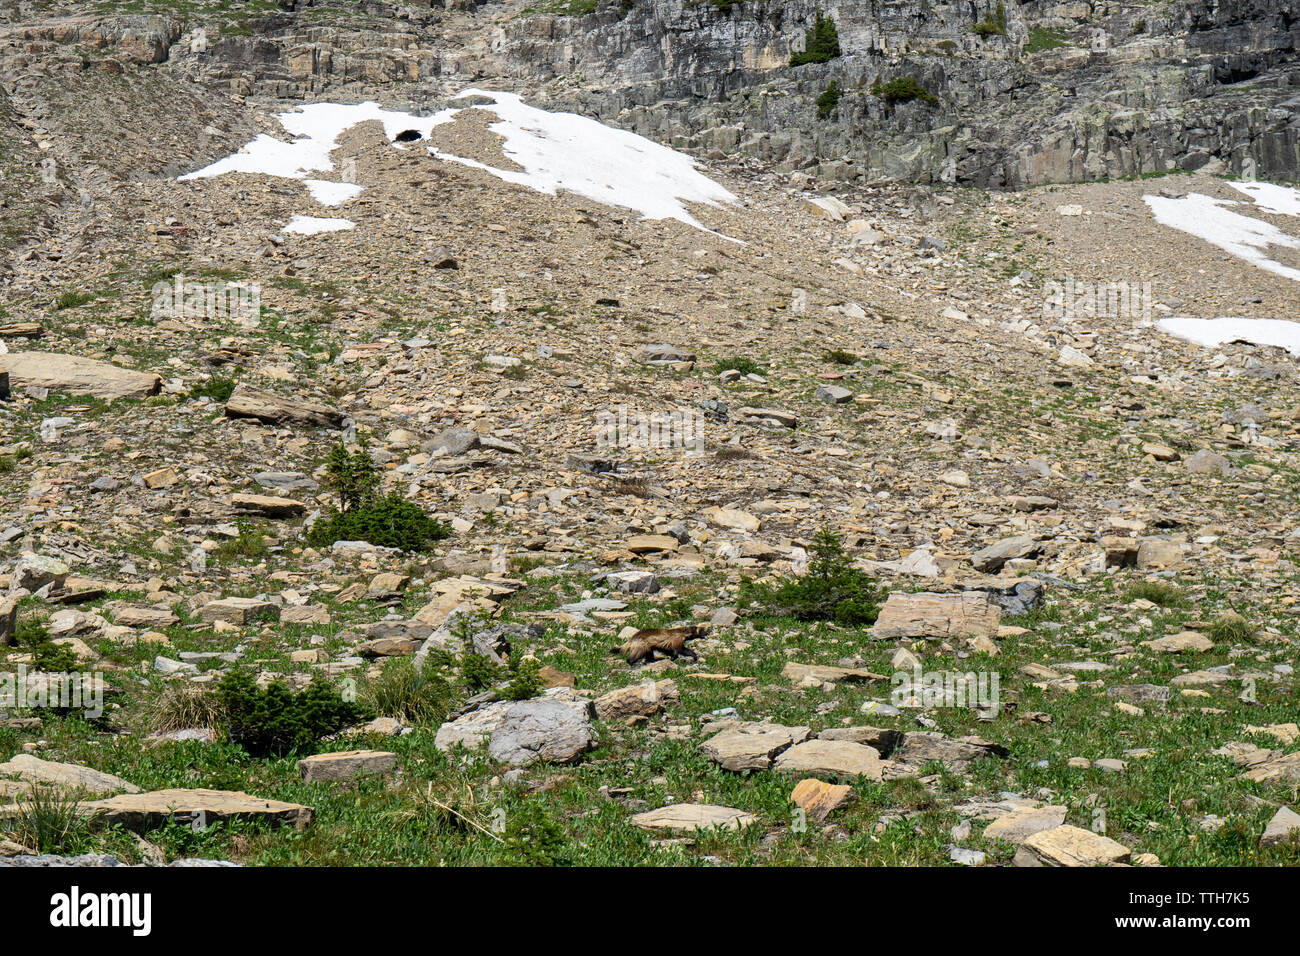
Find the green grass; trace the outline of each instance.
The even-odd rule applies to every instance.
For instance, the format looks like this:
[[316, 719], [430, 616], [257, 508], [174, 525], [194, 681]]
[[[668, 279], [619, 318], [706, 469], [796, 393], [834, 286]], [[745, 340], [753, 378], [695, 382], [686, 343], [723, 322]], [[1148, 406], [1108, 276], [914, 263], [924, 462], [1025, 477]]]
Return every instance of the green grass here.
[[[1259, 849], [1258, 836], [1271, 812], [1251, 799], [1290, 800], [1284, 789], [1243, 782], [1240, 769], [1209, 751], [1244, 734], [1243, 726], [1295, 719], [1289, 682], [1260, 684], [1255, 704], [1238, 701], [1236, 687], [1211, 688], [1209, 698], [1174, 697], [1166, 709], [1135, 716], [1119, 713], [1103, 687], [1081, 686], [1075, 693], [1039, 688], [1018, 672], [1021, 665], [1093, 658], [1112, 662], [1104, 685], [1167, 681], [1181, 671], [1178, 662], [1144, 652], [1112, 660], [1113, 630], [1153, 621], [1132, 636], [1144, 640], [1180, 629], [1188, 611], [1173, 608], [1155, 614], [1125, 607], [1129, 585], [1118, 580], [1086, 593], [1052, 592], [1046, 609], [1014, 620], [1030, 633], [998, 640], [998, 656], [977, 655], [959, 662], [929, 647], [922, 650], [929, 667], [997, 671], [1014, 707], [985, 722], [966, 709], [938, 708], [927, 712], [942, 733], [979, 735], [1009, 746], [1009, 758], [977, 762], [964, 775], [949, 771], [881, 783], [853, 781], [860, 800], [832, 818], [833, 828], [792, 829], [791, 779], [769, 771], [735, 775], [716, 768], [699, 751], [701, 721], [713, 711], [735, 706], [742, 716], [822, 729], [850, 723], [913, 729], [912, 718], [863, 717], [858, 710], [867, 700], [888, 698], [888, 683], [839, 683], [833, 689], [796, 687], [780, 673], [787, 661], [833, 664], [854, 655], [866, 669], [887, 675], [894, 642], [875, 642], [861, 626], [755, 616], [718, 635], [704, 662], [674, 674], [682, 699], [645, 726], [596, 721], [596, 747], [575, 765], [527, 767], [521, 790], [489, 785], [503, 770], [480, 753], [444, 754], [432, 744], [438, 723], [464, 691], [439, 688], [430, 700], [411, 686], [410, 661], [391, 661], [383, 667], [386, 689], [361, 687], [362, 701], [389, 701], [384, 709], [411, 722], [414, 732], [395, 738], [346, 734], [318, 745], [326, 750], [370, 748], [394, 751], [403, 770], [400, 778], [364, 778], [347, 785], [303, 784], [293, 757], [256, 758], [230, 743], [142, 745], [150, 702], [167, 691], [125, 680], [125, 709], [116, 720], [126, 733], [112, 736], [73, 716], [47, 715], [41, 730], [47, 759], [69, 760], [124, 775], [140, 786], [229, 788], [313, 806], [316, 822], [302, 833], [250, 823], [212, 826], [198, 833], [176, 824], [145, 835], [171, 858], [193, 855], [229, 858], [251, 865], [594, 865], [699, 864], [707, 858], [729, 865], [947, 865], [948, 830], [961, 819], [952, 805], [1007, 791], [1030, 794], [1047, 787], [1072, 824], [1090, 829], [1098, 806], [1104, 811], [1106, 833], [1137, 852], [1155, 852], [1166, 865], [1279, 865], [1300, 863], [1300, 849]], [[518, 642], [516, 651], [574, 675], [578, 686], [597, 694], [644, 679], [609, 651], [608, 637], [555, 625], [545, 637]], [[635, 812], [698, 794], [705, 800], [754, 813], [760, 824], [743, 833], [709, 834], [658, 849], [628, 821]], [[662, 626], [690, 617], [692, 605], [728, 600], [726, 578], [705, 574], [678, 582], [676, 597], [633, 601], [632, 626]], [[533, 582], [506, 604], [505, 620], [524, 620], [577, 596], [589, 585], [583, 574]], [[167, 629], [179, 649], [215, 649], [249, 641], [245, 634], [205, 636], [181, 625]], [[1152, 757], [1130, 759], [1122, 775], [1067, 767], [1069, 757], [1119, 757], [1132, 748], [1152, 748]], [[93, 826], [64, 846], [111, 850], [130, 863], [135, 852], [120, 835]], [[1015, 848], [984, 840], [980, 822], [965, 846], [987, 851], [991, 865], [1008, 864]], [[269, 663], [306, 638], [281, 627], [276, 644], [256, 653]], [[31, 734], [0, 728], [0, 760], [17, 751]], [[1225, 608], [1209, 591], [1198, 591], [1198, 613], [1212, 619]], [[1229, 820], [1217, 834], [1200, 833], [1194, 820], [1211, 812]], [[1197, 668], [1228, 662], [1226, 645], [1197, 658]], [[690, 677], [696, 669], [746, 678], [743, 684]], [[173, 701], [173, 723], [204, 719]], [[335, 613], [373, 620], [374, 609], [337, 607]], [[116, 648], [121, 663], [150, 653], [149, 649]], [[663, 733], [668, 724], [690, 728], [682, 740]], [[1025, 719], [1035, 711], [1052, 714], [1049, 724]]]
[[1007, 32], [1006, 10], [1004, 3], [1000, 2], [986, 20], [978, 22], [971, 31], [983, 39], [993, 36], [1005, 36]]
[[1028, 53], [1034, 53], [1066, 46], [1068, 42], [1068, 37], [1064, 30], [1035, 27], [1030, 30], [1028, 41], [1024, 49]]
[[72, 290], [68, 290], [61, 293], [54, 301], [53, 307], [57, 312], [81, 306], [95, 299], [97, 294], [90, 292], [80, 292]]
[[1128, 598], [1145, 600], [1165, 608], [1180, 608], [1187, 607], [1188, 603], [1185, 593], [1175, 585], [1164, 582], [1150, 581], [1143, 581], [1133, 584], [1127, 591]]
[[736, 371], [742, 375], [759, 374], [763, 373], [763, 367], [753, 359], [742, 356], [734, 356], [716, 361], [713, 366], [712, 371], [715, 375], [730, 371]]

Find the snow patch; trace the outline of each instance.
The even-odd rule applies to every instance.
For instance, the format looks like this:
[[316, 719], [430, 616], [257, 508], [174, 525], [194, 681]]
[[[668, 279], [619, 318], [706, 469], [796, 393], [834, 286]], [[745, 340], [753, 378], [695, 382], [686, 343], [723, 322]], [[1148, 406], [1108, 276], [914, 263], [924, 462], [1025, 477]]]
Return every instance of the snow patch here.
[[736, 196], [698, 171], [693, 158], [635, 134], [571, 113], [546, 111], [526, 105], [517, 94], [470, 89], [460, 95], [492, 98], [492, 104], [480, 107], [500, 117], [488, 129], [504, 138], [503, 153], [524, 171], [505, 170], [429, 147], [430, 155], [483, 170], [503, 180], [553, 195], [562, 189], [605, 204], [633, 209], [650, 220], [674, 219], [701, 230], [713, 233], [690, 214], [685, 203], [696, 203], [716, 207], [737, 202]]
[[355, 222], [342, 218], [327, 218], [296, 215], [283, 227], [282, 232], [306, 235], [347, 230], [354, 228]]
[[[493, 102], [478, 107], [499, 117], [489, 128], [505, 139], [503, 151], [522, 171], [505, 170], [429, 147], [429, 154], [438, 159], [481, 169], [503, 180], [553, 195], [562, 189], [608, 205], [631, 209], [651, 220], [674, 219], [717, 236], [689, 213], [688, 202], [717, 207], [738, 202], [736, 196], [701, 173], [693, 158], [645, 138], [572, 113], [550, 112], [527, 105], [515, 94], [469, 89], [459, 95], [487, 98]], [[406, 148], [394, 139], [405, 130], [415, 130], [426, 140], [434, 128], [454, 119], [465, 107], [452, 107], [422, 118], [403, 111], [386, 110], [371, 101], [358, 104], [315, 103], [276, 116], [292, 140], [286, 141], [262, 133], [236, 153], [178, 178], [183, 182], [241, 172], [303, 180], [314, 199], [322, 205], [335, 206], [356, 197], [363, 187], [307, 176], [335, 168], [330, 156], [342, 133], [359, 123], [378, 120], [393, 149]], [[313, 217], [295, 217], [291, 225]]]
[[1241, 182], [1231, 181], [1226, 184], [1251, 197], [1259, 209], [1272, 213], [1285, 215], [1300, 216], [1300, 189], [1263, 182]]
[[353, 105], [322, 103], [303, 105], [292, 111], [276, 115], [280, 125], [296, 139], [286, 142], [265, 134], [260, 135], [237, 152], [203, 168], [179, 177], [180, 182], [215, 177], [228, 173], [243, 172], [303, 180], [311, 172], [333, 170], [330, 154], [337, 146], [337, 138], [349, 128], [363, 122], [379, 120], [390, 143], [402, 130], [415, 129], [427, 137], [432, 128], [453, 118], [456, 111], [445, 111], [426, 117], [417, 117], [407, 112], [384, 110], [372, 101]]
[[1198, 237], [1235, 256], [1245, 260], [1264, 270], [1300, 282], [1300, 269], [1287, 266], [1263, 255], [1261, 250], [1271, 245], [1300, 250], [1300, 240], [1283, 232], [1272, 224], [1231, 211], [1225, 207], [1240, 204], [1232, 200], [1222, 200], [1198, 193], [1190, 193], [1180, 199], [1148, 195], [1143, 197], [1158, 222]]
[[1293, 355], [1300, 355], [1300, 322], [1276, 319], [1222, 317], [1213, 319], [1174, 317], [1161, 320], [1156, 324], [1158, 328], [1174, 336], [1208, 348], [1216, 348], [1228, 342], [1244, 342], [1255, 345], [1282, 347]]
[[363, 191], [363, 187], [351, 183], [309, 179], [303, 181], [312, 197], [321, 205], [329, 207], [340, 205], [354, 198]]

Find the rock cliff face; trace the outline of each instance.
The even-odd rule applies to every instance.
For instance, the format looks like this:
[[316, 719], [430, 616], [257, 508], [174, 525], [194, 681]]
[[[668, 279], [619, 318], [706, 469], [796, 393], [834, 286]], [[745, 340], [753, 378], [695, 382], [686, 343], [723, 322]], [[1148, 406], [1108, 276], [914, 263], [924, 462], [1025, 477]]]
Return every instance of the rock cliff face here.
[[[885, 176], [1002, 187], [1200, 168], [1216, 160], [1232, 171], [1293, 180], [1300, 168], [1300, 129], [1295, 118], [1300, 92], [1296, 53], [1300, 24], [1289, 4], [1278, 2], [1178, 3], [1156, 9], [1136, 3], [1009, 3], [1003, 6], [1006, 33], [979, 37], [973, 27], [997, 20], [997, 8], [984, 3], [846, 2], [821, 6], [836, 21], [843, 56], [826, 64], [789, 68], [789, 59], [819, 11], [815, 2], [738, 3], [723, 11], [710, 2], [647, 0], [624, 12], [615, 6], [584, 17], [532, 17], [506, 23], [495, 40], [515, 74], [581, 78], [561, 99], [612, 119], [624, 114], [636, 130], [725, 153], [735, 148], [825, 179]], [[939, 100], [889, 106], [870, 92], [874, 83], [910, 75]], [[813, 101], [833, 81], [845, 92], [831, 117], [819, 120]]]
[[[1000, 188], [1206, 168], [1282, 180], [1300, 179], [1300, 67], [1296, 54], [1300, 20], [1287, 0], [1182, 0], [1157, 7], [1131, 2], [862, 2], [679, 0], [603, 0], [592, 10], [577, 0], [540, 7], [450, 0], [449, 6], [283, 0], [277, 9], [247, 10], [214, 3], [180, 15], [161, 4], [153, 15], [11, 17], [0, 29], [0, 73], [11, 96], [53, 68], [143, 77], [152, 71], [226, 95], [294, 99], [346, 93], [429, 107], [467, 83], [507, 84], [548, 106], [574, 109], [678, 146], [718, 157], [739, 152], [824, 182], [896, 178]], [[830, 62], [791, 68], [788, 63], [820, 11], [836, 22], [842, 55]], [[934, 97], [889, 104], [871, 91], [878, 83], [910, 77]], [[843, 92], [834, 108], [820, 116], [816, 99], [834, 82]]]

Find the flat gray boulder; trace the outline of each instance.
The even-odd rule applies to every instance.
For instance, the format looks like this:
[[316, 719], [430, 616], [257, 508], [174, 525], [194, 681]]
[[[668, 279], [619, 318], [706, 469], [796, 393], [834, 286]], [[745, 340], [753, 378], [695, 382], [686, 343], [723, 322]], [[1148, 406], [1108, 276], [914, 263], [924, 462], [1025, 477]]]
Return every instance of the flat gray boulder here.
[[297, 767], [305, 783], [343, 782], [369, 775], [380, 775], [388, 773], [397, 765], [397, 754], [372, 750], [354, 750], [313, 755], [299, 761]]
[[878, 753], [873, 747], [844, 740], [832, 740], [814, 739], [792, 746], [776, 757], [773, 767], [777, 772], [796, 773], [818, 777], [862, 777], [875, 781], [882, 780], [885, 766]]
[[972, 557], [972, 563], [976, 570], [988, 573], [997, 573], [1010, 560], [1029, 557], [1038, 553], [1040, 545], [1032, 535], [1020, 535], [1002, 539], [976, 552]]
[[515, 767], [526, 766], [538, 761], [569, 763], [577, 760], [592, 746], [593, 738], [587, 705], [555, 700], [540, 699], [515, 703], [505, 714], [504, 720], [491, 734], [488, 750], [491, 757]]
[[162, 381], [160, 375], [122, 368], [106, 362], [65, 354], [37, 352], [13, 352], [0, 357], [0, 368], [8, 372], [11, 388], [32, 386], [77, 395], [86, 395], [107, 400], [123, 398], [141, 399], [159, 393]]
[[471, 750], [487, 745], [489, 757], [519, 768], [541, 760], [557, 763], [572, 763], [593, 745], [590, 702], [577, 696], [567, 687], [549, 689], [543, 697], [522, 702], [504, 701], [489, 702], [440, 726], [435, 736], [435, 747], [446, 752], [459, 745]]
[[18, 754], [6, 762], [0, 764], [0, 779], [15, 778], [23, 783], [47, 785], [63, 791], [81, 791], [98, 796], [117, 792], [136, 793], [141, 792], [139, 787], [117, 776], [74, 764], [46, 761], [28, 754]]
[[756, 816], [734, 808], [702, 804], [676, 804], [638, 814], [631, 818], [632, 824], [639, 828], [652, 831], [693, 832], [717, 828], [729, 830], [742, 829], [756, 822]]

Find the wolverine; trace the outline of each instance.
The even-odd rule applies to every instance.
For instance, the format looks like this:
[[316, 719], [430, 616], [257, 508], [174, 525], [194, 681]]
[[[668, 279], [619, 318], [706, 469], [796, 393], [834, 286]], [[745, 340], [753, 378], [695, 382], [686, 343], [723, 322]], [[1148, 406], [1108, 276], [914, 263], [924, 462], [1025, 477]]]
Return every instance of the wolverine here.
[[706, 633], [706, 628], [700, 625], [689, 625], [680, 627], [643, 629], [638, 631], [625, 643], [611, 649], [611, 653], [624, 655], [629, 665], [634, 666], [644, 661], [652, 660], [657, 652], [671, 658], [684, 657], [698, 661], [698, 655], [690, 648], [686, 646], [686, 642], [699, 637]]

